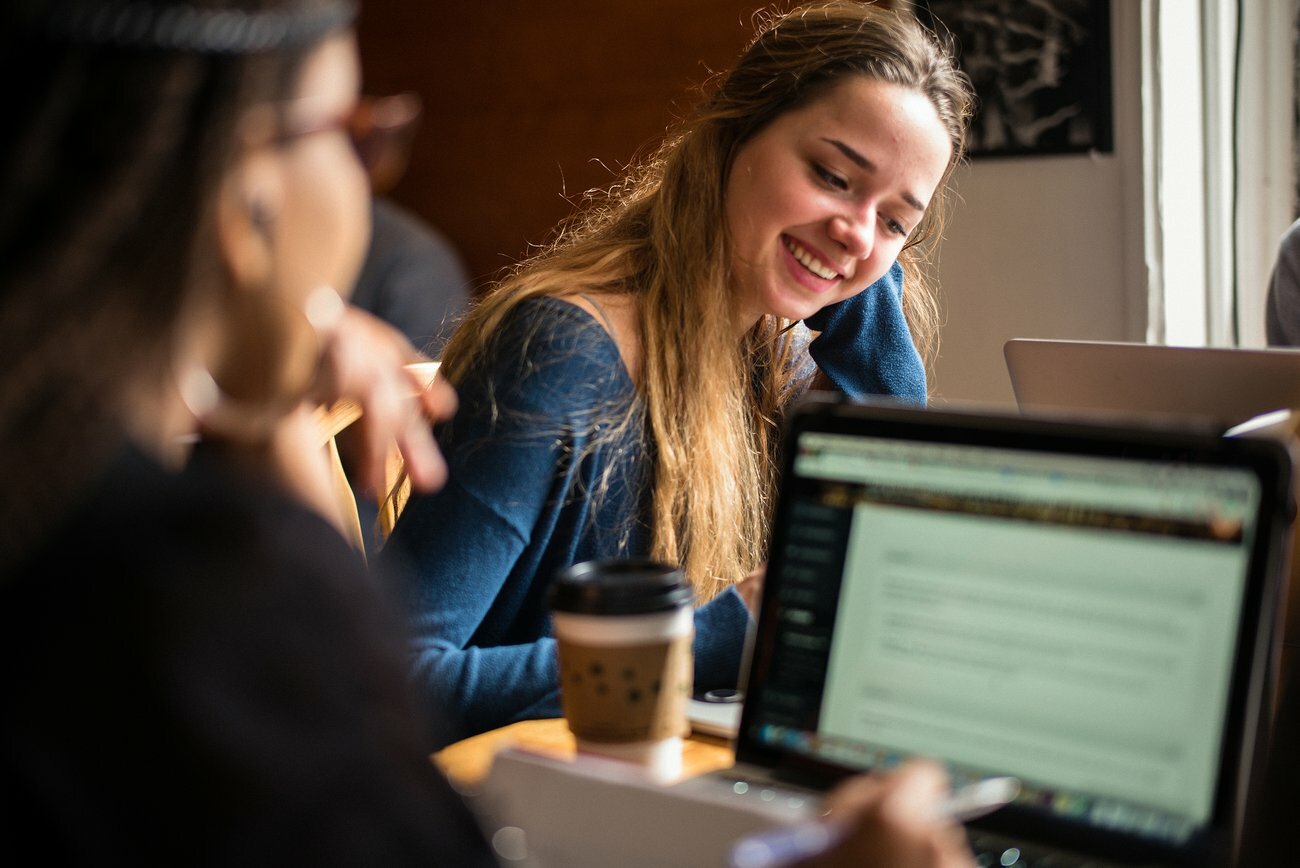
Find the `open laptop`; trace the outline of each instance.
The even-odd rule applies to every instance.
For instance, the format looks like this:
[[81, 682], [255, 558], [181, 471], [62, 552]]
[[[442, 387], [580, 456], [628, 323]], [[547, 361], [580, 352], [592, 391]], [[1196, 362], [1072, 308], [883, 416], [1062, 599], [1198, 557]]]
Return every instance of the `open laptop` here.
[[568, 774], [575, 764], [516, 755], [499, 762], [485, 788], [497, 798], [492, 823], [526, 834], [545, 865], [725, 865], [729, 846], [742, 834], [816, 813], [818, 795], [848, 772], [891, 767], [910, 755], [927, 755], [946, 762], [956, 786], [999, 774], [1020, 778], [1023, 790], [1012, 805], [969, 825], [973, 844], [1001, 864], [1178, 865], [1217, 865], [1234, 846], [1264, 693], [1268, 637], [1278, 594], [1283, 531], [1290, 513], [1288, 455], [1273, 441], [1221, 438], [1214, 433], [836, 403], [808, 403], [791, 417], [763, 602], [751, 650], [734, 768], [658, 789], [614, 768]]
[[1300, 407], [1300, 349], [1244, 349], [1164, 346], [1135, 343], [1016, 338], [1004, 344], [1004, 356], [1015, 399], [1021, 409], [1088, 411], [1199, 416], [1214, 420], [1225, 428], [1270, 411]]

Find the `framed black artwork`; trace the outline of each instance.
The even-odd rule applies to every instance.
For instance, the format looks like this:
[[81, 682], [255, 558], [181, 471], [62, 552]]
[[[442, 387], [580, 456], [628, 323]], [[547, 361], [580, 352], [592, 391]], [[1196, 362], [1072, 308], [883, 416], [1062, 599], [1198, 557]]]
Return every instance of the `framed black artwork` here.
[[961, 67], [973, 80], [978, 98], [969, 149], [971, 157], [1038, 155], [1113, 151], [1109, 0], [919, 0], [913, 5], [919, 17], [940, 32], [950, 32], [958, 45]]

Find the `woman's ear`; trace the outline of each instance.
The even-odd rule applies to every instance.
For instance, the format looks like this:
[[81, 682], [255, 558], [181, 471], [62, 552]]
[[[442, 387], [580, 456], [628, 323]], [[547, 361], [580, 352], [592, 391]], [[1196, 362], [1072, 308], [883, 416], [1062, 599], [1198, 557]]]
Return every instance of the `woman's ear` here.
[[217, 231], [223, 262], [234, 286], [239, 289], [260, 288], [269, 284], [275, 271], [276, 238], [283, 199], [283, 188], [278, 165], [272, 149], [258, 149], [244, 155], [230, 173], [221, 189], [216, 214]]

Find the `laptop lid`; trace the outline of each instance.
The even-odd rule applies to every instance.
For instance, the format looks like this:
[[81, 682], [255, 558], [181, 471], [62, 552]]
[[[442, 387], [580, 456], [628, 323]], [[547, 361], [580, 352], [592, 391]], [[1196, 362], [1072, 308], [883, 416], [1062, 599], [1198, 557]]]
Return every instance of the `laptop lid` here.
[[1004, 344], [1004, 357], [1016, 401], [1021, 409], [1057, 409], [1203, 416], [1228, 427], [1269, 411], [1300, 407], [1300, 349], [1243, 349], [1163, 346], [1134, 343], [1027, 339], [1013, 339]]
[[991, 775], [1015, 775], [1024, 785], [1015, 803], [976, 824], [1036, 844], [1120, 862], [1207, 864], [1232, 846], [1262, 694], [1288, 500], [1289, 459], [1279, 444], [1176, 430], [836, 403], [810, 403], [794, 414], [788, 426], [783, 477], [760, 616], [746, 682], [746, 701], [736, 744], [738, 763], [827, 780], [844, 772], [891, 766], [911, 754], [946, 760], [956, 785]]

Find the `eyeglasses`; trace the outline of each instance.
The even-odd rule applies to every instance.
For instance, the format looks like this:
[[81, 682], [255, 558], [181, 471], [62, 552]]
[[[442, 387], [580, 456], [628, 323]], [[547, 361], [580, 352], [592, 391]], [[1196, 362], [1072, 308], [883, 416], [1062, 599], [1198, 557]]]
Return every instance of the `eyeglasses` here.
[[385, 191], [395, 184], [405, 170], [410, 148], [422, 111], [422, 102], [417, 94], [409, 92], [385, 97], [364, 96], [358, 99], [351, 111], [340, 117], [298, 125], [287, 123], [282, 127], [278, 140], [283, 142], [324, 132], [342, 131], [347, 134], [360, 163], [369, 176], [372, 187], [377, 191]]

